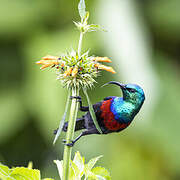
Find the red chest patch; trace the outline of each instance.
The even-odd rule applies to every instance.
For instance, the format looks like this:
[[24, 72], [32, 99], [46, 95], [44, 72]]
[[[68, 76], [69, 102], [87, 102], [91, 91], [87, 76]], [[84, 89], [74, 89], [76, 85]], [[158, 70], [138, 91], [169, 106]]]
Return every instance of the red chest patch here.
[[101, 118], [103, 118], [103, 121], [105, 126], [108, 130], [117, 131], [117, 130], [126, 128], [130, 123], [126, 124], [127, 123], [120, 123], [115, 120], [114, 115], [111, 111], [110, 108], [111, 103], [112, 99], [106, 101], [104, 101], [101, 106], [100, 108], [102, 112], [101, 114]]

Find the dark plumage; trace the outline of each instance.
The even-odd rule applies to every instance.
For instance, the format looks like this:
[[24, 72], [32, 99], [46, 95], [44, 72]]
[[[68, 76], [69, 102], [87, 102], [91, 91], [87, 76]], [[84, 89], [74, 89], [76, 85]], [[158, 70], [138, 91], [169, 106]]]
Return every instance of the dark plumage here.
[[[118, 82], [112, 81], [106, 84], [114, 84], [120, 86], [121, 89], [123, 93], [123, 97], [120, 97], [112, 96], [104, 98], [104, 100], [93, 105], [93, 109], [94, 109], [97, 121], [101, 129], [103, 134], [107, 134], [109, 133], [122, 131], [124, 129], [129, 126], [130, 122], [131, 123], [135, 116], [139, 111], [145, 99], [144, 93], [142, 88], [140, 86], [133, 84], [129, 84], [125, 85]], [[77, 96], [79, 97], [71, 97], [73, 98], [77, 98], [80, 104], [80, 110], [88, 113], [85, 114], [85, 115], [78, 119], [76, 121], [75, 131], [86, 129], [71, 143], [65, 145], [71, 146], [81, 137], [86, 135], [93, 134], [99, 134], [99, 133], [95, 126], [89, 111], [89, 107], [82, 106], [82, 104], [81, 97]], [[63, 131], [67, 132], [68, 123], [66, 122], [63, 127]]]

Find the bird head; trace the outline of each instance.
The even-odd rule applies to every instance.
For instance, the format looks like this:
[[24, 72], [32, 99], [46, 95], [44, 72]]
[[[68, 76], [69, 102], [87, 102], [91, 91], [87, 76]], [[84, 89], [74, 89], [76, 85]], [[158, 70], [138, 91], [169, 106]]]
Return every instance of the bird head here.
[[118, 85], [121, 89], [123, 93], [123, 99], [128, 102], [130, 102], [134, 104], [138, 104], [139, 105], [143, 103], [145, 99], [145, 97], [143, 89], [139, 86], [135, 84], [123, 84], [115, 81], [111, 81], [105, 84], [105, 85], [109, 84], [113, 84]]

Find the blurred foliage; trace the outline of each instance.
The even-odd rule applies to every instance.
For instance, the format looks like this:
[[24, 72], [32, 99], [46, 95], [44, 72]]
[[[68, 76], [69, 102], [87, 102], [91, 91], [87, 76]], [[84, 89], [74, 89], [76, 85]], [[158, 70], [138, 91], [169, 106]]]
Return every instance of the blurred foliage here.
[[[0, 164], [0, 179], [3, 180], [12, 180], [16, 179], [17, 180], [28, 179], [39, 180], [41, 179], [40, 175], [40, 171], [36, 169], [32, 169], [31, 165], [26, 168], [24, 167], [15, 167], [11, 169], [4, 165]], [[52, 180], [54, 179], [46, 178], [44, 179], [42, 180]]]
[[[58, 125], [59, 120], [62, 116], [64, 110], [66, 95], [66, 91], [55, 79], [55, 74], [49, 71], [40, 72], [35, 63], [39, 58], [47, 54], [58, 55], [66, 51], [69, 47], [76, 48], [79, 36], [72, 22], [77, 20], [78, 14], [77, 8], [78, 1], [50, 0], [29, 1], [23, 0], [15, 1], [1, 0], [0, 13], [0, 43], [1, 65], [0, 78], [1, 82], [0, 91], [0, 161], [9, 166], [24, 166], [32, 159], [35, 167], [43, 170], [43, 177], [58, 177], [58, 173], [52, 159], [62, 159], [62, 145], [60, 141], [55, 147], [52, 146], [53, 138], [53, 131]], [[75, 146], [75, 152], [78, 148], [85, 157], [96, 156], [103, 153], [104, 157], [101, 162], [111, 173], [113, 179], [124, 179], [129, 180], [133, 179], [152, 180], [160, 179], [175, 180], [180, 178], [179, 168], [180, 164], [180, 153], [179, 130], [180, 122], [178, 121], [180, 104], [179, 102], [180, 96], [179, 70], [180, 18], [179, 8], [180, 4], [180, 0], [172, 0], [140, 1], [135, 1], [140, 4], [144, 17], [151, 32], [151, 36], [154, 43], [154, 56], [152, 62], [156, 71], [160, 77], [161, 96], [152, 115], [148, 118], [150, 123], [147, 126], [137, 127], [143, 120], [137, 118], [130, 128], [119, 134], [114, 134], [106, 136], [101, 136], [95, 135], [84, 138]], [[96, 86], [91, 92], [90, 97], [92, 102], [99, 101], [106, 96], [119, 95], [119, 91], [112, 87], [105, 87], [101, 90], [100, 85], [115, 78], [110, 75], [103, 72]], [[99, 33], [91, 33], [84, 40], [84, 50], [91, 49], [90, 53], [106, 56], [108, 56], [104, 50], [103, 40], [99, 38]], [[92, 15], [96, 4], [96, 1], [87, 1], [86, 5]]]
[[[70, 180], [79, 180], [83, 179], [96, 180], [111, 180], [111, 177], [109, 172], [108, 171], [108, 170], [101, 166], [94, 167], [97, 162], [102, 156], [100, 156], [90, 159], [88, 163], [85, 163], [85, 158], [77, 151], [74, 156], [73, 160], [71, 160], [70, 174], [69, 177]], [[63, 160], [60, 161], [58, 160], [53, 161], [56, 163], [60, 177], [60, 179], [63, 179]]]

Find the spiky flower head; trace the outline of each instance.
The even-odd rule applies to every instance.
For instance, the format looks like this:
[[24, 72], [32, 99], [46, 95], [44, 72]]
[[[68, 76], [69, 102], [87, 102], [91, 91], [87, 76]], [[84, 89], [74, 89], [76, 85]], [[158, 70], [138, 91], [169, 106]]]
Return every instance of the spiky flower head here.
[[108, 63], [112, 62], [109, 58], [105, 57], [100, 57], [88, 56], [88, 52], [85, 53], [79, 57], [78, 58], [78, 53], [74, 51], [70, 52], [72, 53], [68, 53], [59, 57], [57, 56], [48, 56], [50, 55], [43, 57], [41, 61], [36, 62], [36, 64], [40, 64], [42, 65], [41, 69], [44, 69], [48, 67], [57, 69], [57, 79], [59, 79], [63, 85], [67, 87], [68, 88], [79, 87], [83, 87], [88, 88], [86, 87], [91, 87], [95, 81], [95, 79], [97, 76], [99, 72], [99, 70], [104, 70], [108, 71], [112, 73], [116, 73], [112, 67], [103, 65], [99, 62], [108, 62]]

